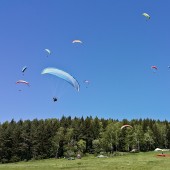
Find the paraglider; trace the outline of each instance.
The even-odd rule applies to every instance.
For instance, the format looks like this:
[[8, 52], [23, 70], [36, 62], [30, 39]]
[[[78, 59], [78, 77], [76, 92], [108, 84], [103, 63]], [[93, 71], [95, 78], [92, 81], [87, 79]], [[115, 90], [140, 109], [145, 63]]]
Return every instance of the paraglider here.
[[51, 51], [49, 49], [45, 49], [45, 50], [47, 53], [47, 58], [51, 53]]
[[84, 83], [90, 83], [90, 81], [88, 80], [84, 80]]
[[151, 69], [154, 71], [152, 72], [156, 72], [158, 70], [157, 66], [151, 66]]
[[86, 88], [89, 86], [90, 82], [89, 80], [84, 80], [85, 85], [86, 83]]
[[146, 17], [147, 21], [148, 20], [151, 18], [149, 14], [145, 13], [141, 14]]
[[[15, 83], [18, 84], [24, 84], [25, 87], [25, 85], [30, 86], [29, 84], [30, 83], [24, 80], [19, 80]], [[20, 89], [17, 91], [21, 92], [23, 90]], [[20, 87], [21, 87], [21, 86], [20, 85]]]
[[27, 68], [25, 65], [22, 70], [23, 74]]
[[80, 40], [73, 40], [72, 43], [82, 43], [82, 41]]
[[123, 125], [121, 128], [121, 130], [126, 127], [134, 128], [130, 125]]
[[15, 83], [17, 84], [21, 84], [19, 83], [24, 84], [25, 84], [29, 86], [29, 82], [28, 82], [24, 80], [19, 80]]
[[55, 97], [53, 97], [53, 101], [56, 102], [57, 100], [57, 98]]
[[24, 74], [25, 70], [26, 72], [27, 67], [25, 65], [22, 70], [23, 76]]
[[151, 68], [157, 70], [158, 69], [157, 66], [151, 66]]
[[74, 87], [78, 92], [80, 89], [80, 87], [78, 81], [72, 76], [68, 73], [62, 70], [56, 68], [48, 67], [49, 68], [45, 68], [41, 73], [42, 74], [50, 74], [60, 78], [64, 80]]

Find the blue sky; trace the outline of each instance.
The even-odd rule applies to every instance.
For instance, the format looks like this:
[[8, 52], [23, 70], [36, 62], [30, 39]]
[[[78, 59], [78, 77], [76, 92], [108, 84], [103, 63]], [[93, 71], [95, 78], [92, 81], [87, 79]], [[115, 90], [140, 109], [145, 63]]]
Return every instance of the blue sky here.
[[[26, 119], [30, 119], [61, 118], [62, 115], [75, 117], [88, 116], [118, 119], [148, 118], [165, 120], [164, 119], [170, 120], [170, 70], [168, 67], [170, 64], [170, 22], [169, 18], [170, 14], [170, 0], [159, 1], [149, 0], [132, 0], [128, 1], [122, 0], [61, 0], [14, 0], [0, 0], [0, 49], [1, 53], [0, 72], [1, 79], [0, 84], [0, 121]], [[74, 76], [80, 83], [80, 92], [78, 92], [69, 84], [53, 76], [45, 75], [41, 75], [41, 71], [46, 67], [55, 67], [63, 70]], [[15, 84], [16, 81], [21, 79], [25, 80], [30, 83], [30, 87]], [[144, 11], [152, 17], [148, 22], [142, 14]], [[73, 39], [79, 39], [83, 41], [83, 44], [72, 44]], [[48, 57], [46, 57], [45, 48], [51, 49], [52, 54]], [[151, 69], [151, 65], [156, 65], [159, 69], [154, 73]], [[28, 67], [23, 77], [21, 70], [24, 66]], [[87, 89], [83, 81], [90, 80], [90, 84]], [[58, 102], [52, 102], [53, 95], [59, 98]]]

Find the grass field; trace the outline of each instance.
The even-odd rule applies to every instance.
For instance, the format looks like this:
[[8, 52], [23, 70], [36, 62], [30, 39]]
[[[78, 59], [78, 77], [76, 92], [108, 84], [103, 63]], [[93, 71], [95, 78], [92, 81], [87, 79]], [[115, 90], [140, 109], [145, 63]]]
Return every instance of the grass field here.
[[[118, 156], [106, 158], [97, 158], [92, 155], [90, 156], [84, 157], [81, 159], [72, 160], [62, 159], [50, 159], [34, 161], [24, 162], [14, 163], [4, 164], [0, 164], [0, 170], [68, 170], [120, 170], [122, 169], [127, 170], [170, 170], [170, 157], [157, 157], [158, 152], [150, 152], [144, 153], [140, 152], [142, 153], [129, 153], [122, 156]], [[170, 152], [166, 152], [165, 154], [170, 154]]]

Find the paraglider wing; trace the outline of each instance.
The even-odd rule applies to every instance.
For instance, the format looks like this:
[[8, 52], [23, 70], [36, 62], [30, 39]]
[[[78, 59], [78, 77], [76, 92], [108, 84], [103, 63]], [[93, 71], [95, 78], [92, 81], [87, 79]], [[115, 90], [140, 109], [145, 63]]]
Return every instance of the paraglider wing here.
[[158, 69], [157, 66], [151, 66], [152, 69], [156, 69], [157, 70]]
[[90, 83], [90, 81], [88, 80], [84, 80], [84, 83]]
[[80, 40], [73, 40], [72, 43], [82, 43], [82, 41]]
[[50, 74], [58, 77], [64, 80], [70, 84], [78, 91], [79, 91], [80, 87], [78, 81], [72, 76], [66, 72], [58, 69], [57, 68], [53, 68], [49, 67], [50, 68], [46, 68], [40, 73], [43, 74]]
[[87, 89], [90, 83], [90, 81], [88, 80], [84, 80], [85, 85], [86, 83], [86, 87]]
[[27, 68], [25, 65], [22, 70], [23, 74], [26, 70]]
[[124, 125], [120, 128], [122, 129], [126, 127], [134, 128], [130, 125]]
[[29, 82], [28, 82], [24, 80], [19, 80], [15, 83], [17, 84], [21, 84], [19, 83], [26, 84], [29, 86]]
[[49, 49], [45, 49], [45, 50], [48, 54], [49, 56], [51, 53], [51, 51]]
[[146, 13], [141, 14], [146, 17], [148, 19], [150, 19], [150, 15]]

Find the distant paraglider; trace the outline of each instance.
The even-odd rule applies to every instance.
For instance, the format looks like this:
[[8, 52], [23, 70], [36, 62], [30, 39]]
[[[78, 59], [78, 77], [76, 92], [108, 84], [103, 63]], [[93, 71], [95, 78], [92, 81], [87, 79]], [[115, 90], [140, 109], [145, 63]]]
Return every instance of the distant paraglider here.
[[56, 102], [58, 99], [55, 97], [53, 97], [53, 101]]
[[155, 66], [151, 66], [151, 69], [154, 71], [152, 72], [156, 72], [158, 70], [157, 66], [153, 65]]
[[84, 82], [86, 86], [87, 89], [90, 83], [90, 81], [88, 80], [84, 80]]
[[27, 81], [23, 80], [19, 80], [15, 83], [17, 84], [21, 84], [20, 83], [29, 85], [29, 83]]
[[78, 81], [72, 76], [68, 73], [62, 70], [60, 70], [56, 68], [47, 67], [49, 68], [45, 68], [41, 73], [42, 74], [50, 74], [58, 77], [64, 80], [74, 87], [78, 92], [80, 89], [80, 87]]
[[19, 80], [15, 83], [18, 84], [25, 84], [29, 86], [29, 82], [28, 82], [24, 80]]
[[23, 76], [24, 74], [25, 70], [26, 72], [27, 67], [25, 65], [22, 70]]
[[126, 127], [133, 128], [131, 125], [123, 125], [121, 128], [121, 130]]
[[82, 43], [82, 41], [80, 40], [73, 40], [72, 43]]
[[[24, 84], [30, 86], [29, 84], [30, 83], [24, 80], [19, 80], [15, 83], [18, 84]], [[22, 90], [21, 89], [17, 90], [21, 92]]]
[[47, 58], [50, 54], [51, 56], [51, 51], [49, 49], [45, 49], [45, 50], [47, 53]]
[[158, 70], [157, 66], [151, 66], [152, 69]]
[[147, 21], [148, 20], [151, 18], [149, 14], [145, 13], [141, 14], [146, 17]]

